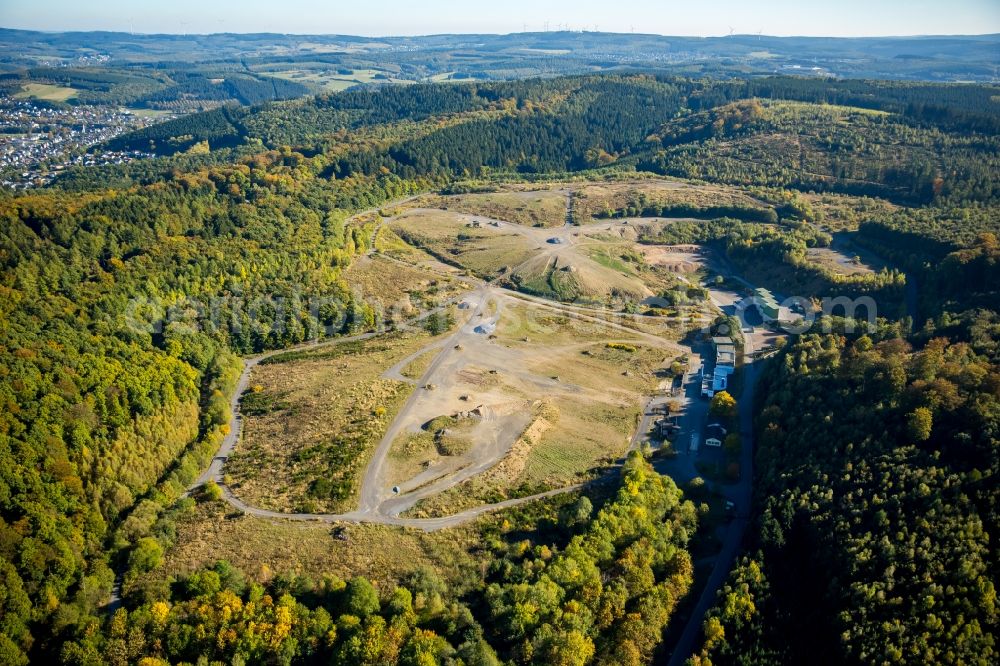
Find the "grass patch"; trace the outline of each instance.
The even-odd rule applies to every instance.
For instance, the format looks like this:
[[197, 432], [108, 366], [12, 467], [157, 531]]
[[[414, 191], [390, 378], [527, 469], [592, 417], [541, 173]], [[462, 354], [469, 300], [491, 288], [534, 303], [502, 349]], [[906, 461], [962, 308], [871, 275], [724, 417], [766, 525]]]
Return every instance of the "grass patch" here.
[[418, 209], [409, 211], [390, 222], [390, 228], [408, 243], [424, 249], [442, 262], [465, 268], [482, 277], [490, 277], [497, 274], [501, 269], [521, 264], [534, 254], [533, 244], [521, 235], [490, 227], [474, 228], [467, 226], [470, 222], [462, 215], [443, 211]]
[[419, 355], [402, 369], [400, 373], [404, 376], [411, 379], [416, 380], [420, 379], [430, 366], [433, 361], [441, 351], [438, 347], [427, 351]]
[[422, 470], [442, 457], [460, 456], [469, 451], [473, 444], [468, 432], [477, 424], [477, 419], [469, 418], [460, 418], [449, 415], [440, 415], [423, 424], [419, 432], [408, 432], [402, 435], [393, 443], [390, 453], [392, 460], [390, 480], [394, 485], [412, 478]]
[[636, 268], [637, 264], [641, 265], [641, 257], [637, 257], [637, 253], [633, 250], [622, 250], [619, 248], [610, 248], [606, 246], [598, 246], [589, 250], [588, 254], [595, 261], [601, 265], [629, 276], [636, 275], [637, 271]]
[[564, 400], [555, 401], [561, 413], [557, 426], [547, 430], [529, 453], [524, 471], [516, 480], [518, 484], [537, 485], [547, 487], [559, 487], [590, 478], [601, 468], [611, 464], [626, 452], [629, 439], [639, 413], [638, 405], [631, 406], [602, 404], [589, 405], [584, 413], [579, 409], [580, 405]]
[[382, 341], [364, 340], [354, 340], [339, 342], [335, 341], [331, 344], [310, 348], [298, 349], [273, 355], [260, 361], [261, 366], [289, 363], [304, 360], [310, 360], [314, 361], [339, 358], [347, 356], [386, 350], [385, 340], [399, 337], [397, 333], [395, 336], [385, 336]]
[[374, 246], [377, 251], [393, 258], [413, 264], [436, 261], [434, 257], [408, 243], [401, 238], [388, 225], [382, 225], [375, 236], [375, 242]]
[[508, 191], [459, 195], [442, 198], [442, 205], [449, 209], [527, 226], [540, 227], [553, 227], [562, 226], [566, 219], [566, 193], [558, 191], [543, 190], [541, 191]]
[[387, 591], [408, 574], [421, 567], [433, 567], [451, 585], [480, 575], [478, 523], [432, 533], [371, 524], [334, 526], [322, 523], [262, 519], [234, 513], [232, 508], [222, 503], [204, 503], [177, 522], [177, 542], [165, 555], [162, 566], [151, 573], [139, 585], [165, 585], [170, 580], [224, 559], [247, 573], [248, 577], [263, 583], [276, 575], [303, 575], [318, 579], [325, 575], [333, 575], [345, 579], [359, 575], [370, 578], [382, 591]]
[[578, 280], [572, 271], [564, 268], [558, 268], [551, 262], [540, 271], [536, 272], [527, 270], [514, 275], [512, 280], [519, 291], [559, 301], [568, 302], [576, 301], [584, 296]]
[[454, 416], [447, 416], [443, 415], [434, 418], [427, 422], [422, 427], [423, 430], [430, 433], [435, 434], [448, 429], [456, 427], [460, 421]]
[[520, 343], [529, 342], [533, 345], [565, 345], [582, 342], [597, 341], [609, 337], [609, 328], [599, 323], [580, 320], [550, 309], [519, 304], [505, 306], [504, 316], [499, 322], [496, 332], [500, 343]]
[[279, 395], [263, 392], [263, 390], [255, 390], [259, 387], [255, 387], [243, 393], [241, 400], [240, 411], [245, 416], [261, 416], [277, 412], [285, 411], [290, 409], [291, 404], [283, 400], [285, 394]]
[[685, 205], [699, 207], [727, 206], [765, 209], [769, 206], [736, 187], [711, 184], [694, 184], [661, 179], [646, 181], [592, 184], [581, 188], [575, 192], [573, 213], [576, 223], [583, 224], [605, 221], [601, 217], [611, 211], [617, 211], [633, 206], [641, 209], [649, 205]]
[[435, 435], [429, 432], [421, 431], [404, 433], [393, 442], [389, 455], [391, 464], [386, 468], [390, 471], [389, 481], [393, 486], [412, 478], [439, 458], [435, 445]]
[[76, 97], [79, 91], [73, 88], [55, 85], [39, 83], [29, 83], [22, 86], [21, 91], [15, 94], [13, 98], [20, 99], [35, 99], [56, 102], [64, 102]]
[[418, 310], [433, 307], [466, 289], [462, 283], [419, 267], [409, 266], [377, 255], [356, 260], [344, 274], [352, 287], [359, 291], [366, 302], [379, 304], [384, 310], [396, 315], [405, 316], [414, 314]]
[[426, 334], [396, 334], [368, 340], [343, 343], [320, 349], [294, 351], [271, 358], [254, 369], [250, 383], [262, 387], [248, 395], [250, 411], [246, 411], [243, 437], [225, 468], [236, 494], [252, 505], [279, 511], [338, 512], [353, 509], [361, 476], [375, 445], [380, 440], [392, 419], [414, 387], [409, 384], [380, 377], [383, 371], [429, 342]]

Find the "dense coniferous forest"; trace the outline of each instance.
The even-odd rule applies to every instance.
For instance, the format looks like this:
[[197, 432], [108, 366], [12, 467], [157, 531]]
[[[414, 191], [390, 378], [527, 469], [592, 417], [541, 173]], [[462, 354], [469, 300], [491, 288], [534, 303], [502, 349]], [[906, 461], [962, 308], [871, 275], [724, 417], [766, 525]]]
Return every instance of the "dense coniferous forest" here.
[[[902, 203], [917, 204], [978, 201], [991, 204], [997, 200], [996, 178], [997, 132], [987, 123], [984, 130], [962, 130], [962, 124], [979, 125], [978, 114], [955, 111], [953, 116], [930, 122], [901, 113], [869, 112], [857, 107], [832, 106], [751, 100], [718, 107], [668, 123], [652, 138], [661, 145], [639, 161], [640, 168], [669, 175], [748, 185], [791, 187], [802, 190], [831, 191], [888, 198]], [[805, 96], [790, 94], [789, 99]]]
[[33, 67], [0, 74], [0, 87], [15, 92], [25, 83], [32, 82], [63, 86], [77, 91], [71, 101], [78, 104], [97, 104], [124, 105], [148, 108], [169, 108], [179, 102], [217, 103], [228, 102], [251, 105], [271, 100], [283, 100], [304, 96], [310, 92], [308, 88], [299, 83], [269, 76], [256, 76], [249, 73], [235, 73], [222, 70], [208, 73], [182, 68], [175, 71], [168, 77], [165, 73], [137, 71], [133, 69], [115, 70], [55, 67]]
[[[671, 208], [642, 200], [607, 215], [680, 215], [706, 219], [705, 224], [677, 223], [649, 241], [714, 243], [743, 271], [762, 264], [787, 266], [789, 285], [835, 278], [806, 266], [805, 252], [831, 243], [795, 192], [830, 191], [883, 196], [902, 205], [862, 219], [857, 239], [898, 267], [841, 283], [848, 292], [900, 301], [908, 278], [920, 284], [920, 320], [895, 312], [869, 329], [809, 333], [791, 341], [768, 366], [756, 422], [758, 482], [748, 551], [705, 626], [701, 663], [830, 661], [987, 663], [995, 660], [996, 480], [1000, 417], [997, 208], [997, 89], [992, 86], [770, 79], [716, 82], [639, 74], [561, 78], [501, 83], [390, 87], [194, 114], [115, 139], [113, 147], [155, 149], [161, 157], [118, 167], [73, 170], [49, 188], [0, 198], [0, 662], [80, 664], [215, 660], [233, 663], [644, 663], [694, 576], [686, 546], [697, 521], [693, 506], [638, 456], [629, 459], [610, 499], [596, 509], [582, 502], [556, 519], [542, 542], [490, 540], [485, 580], [458, 595], [428, 573], [380, 595], [366, 579], [276, 580], [262, 587], [223, 562], [164, 589], [143, 589], [110, 616], [104, 611], [116, 570], [140, 573], [156, 566], [189, 499], [177, 501], [210, 460], [229, 424], [229, 402], [244, 354], [375, 328], [383, 314], [348, 286], [343, 271], [370, 247], [372, 218], [352, 214], [465, 178], [611, 178], [640, 171], [761, 187], [762, 207]], [[271, 98], [256, 82], [236, 91], [249, 103]]]
[[[432, 174], [481, 175], [484, 170], [543, 173], [625, 164], [661, 174], [745, 185], [772, 186], [885, 197], [905, 204], [996, 202], [997, 143], [994, 87], [865, 82], [821, 84], [785, 78], [761, 79], [749, 83], [642, 76], [638, 77], [582, 77], [546, 81], [391, 88], [377, 92], [363, 90], [246, 110], [219, 110], [190, 116], [120, 137], [110, 144], [112, 148], [150, 150], [169, 155], [206, 140], [213, 149], [259, 140], [274, 148], [289, 144], [320, 149], [321, 137], [337, 129], [348, 131], [365, 125], [421, 121], [431, 115], [469, 114], [469, 118], [420, 136], [339, 154], [327, 175], [374, 174], [385, 168], [404, 178]], [[485, 117], [470, 112], [493, 110]]]
[[[931, 263], [910, 262], [923, 287], [920, 302], [929, 318], [914, 332], [885, 323], [873, 328], [852, 320], [833, 322], [832, 333], [810, 332], [788, 346], [768, 369], [758, 407], [754, 524], [747, 554], [734, 571], [704, 625], [705, 641], [696, 664], [793, 663], [806, 660], [822, 663], [989, 663], [997, 658], [996, 546], [998, 449], [1000, 438], [1000, 374], [998, 370], [1000, 321], [993, 307], [1000, 282], [1000, 245], [993, 233], [982, 234], [966, 248], [954, 251]], [[906, 261], [906, 240], [881, 226], [865, 231], [887, 245], [896, 242], [897, 256]], [[924, 249], [935, 248], [918, 225], [906, 234], [924, 239]]]
[[[700, 663], [897, 663], [989, 663], [996, 658], [997, 611], [995, 595], [996, 547], [991, 538], [996, 525], [998, 408], [995, 342], [982, 332], [965, 342], [924, 330], [916, 346], [888, 328], [857, 336], [808, 334], [787, 349], [767, 379], [758, 424], [758, 518], [751, 550], [733, 573], [705, 626], [706, 640]], [[996, 335], [996, 315], [983, 313], [971, 324]]]

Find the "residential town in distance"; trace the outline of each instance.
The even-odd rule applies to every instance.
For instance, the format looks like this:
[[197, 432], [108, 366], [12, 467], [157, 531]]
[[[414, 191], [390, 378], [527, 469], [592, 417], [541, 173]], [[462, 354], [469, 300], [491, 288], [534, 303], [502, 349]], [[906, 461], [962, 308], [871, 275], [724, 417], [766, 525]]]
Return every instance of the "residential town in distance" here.
[[108, 106], [75, 106], [63, 108], [45, 105], [31, 100], [0, 96], [0, 185], [5, 188], [24, 189], [46, 185], [52, 182], [59, 173], [72, 166], [97, 166], [109, 164], [119, 164], [152, 155], [138, 151], [109, 151], [87, 152], [93, 147], [126, 132], [153, 124], [167, 118], [141, 115], [120, 107]]

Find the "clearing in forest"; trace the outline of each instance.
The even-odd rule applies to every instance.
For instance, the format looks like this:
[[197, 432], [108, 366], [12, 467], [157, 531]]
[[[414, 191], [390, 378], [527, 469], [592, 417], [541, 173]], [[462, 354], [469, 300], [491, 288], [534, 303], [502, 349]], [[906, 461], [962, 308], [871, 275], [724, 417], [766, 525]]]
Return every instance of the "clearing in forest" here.
[[341, 512], [356, 508], [359, 482], [371, 452], [414, 387], [406, 382], [381, 377], [385, 368], [425, 346], [431, 337], [422, 333], [396, 333], [361, 341], [341, 343], [294, 355], [285, 362], [280, 355], [253, 368], [248, 389], [241, 402], [244, 436], [224, 469], [235, 494], [250, 505], [278, 511]]

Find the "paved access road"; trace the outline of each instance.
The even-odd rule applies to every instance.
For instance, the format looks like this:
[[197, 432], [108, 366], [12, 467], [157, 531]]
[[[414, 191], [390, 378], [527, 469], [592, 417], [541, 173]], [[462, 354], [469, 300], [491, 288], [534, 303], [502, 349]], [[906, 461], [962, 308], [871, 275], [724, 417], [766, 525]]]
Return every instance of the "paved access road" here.
[[[729, 523], [722, 541], [722, 547], [715, 560], [714, 566], [683, 631], [671, 655], [669, 666], [680, 666], [694, 653], [696, 641], [700, 634], [705, 614], [715, 603], [718, 590], [723, 586], [739, 554], [744, 535], [748, 526], [752, 497], [753, 457], [753, 423], [755, 399], [755, 387], [759, 377], [761, 360], [754, 357], [754, 352], [773, 345], [779, 335], [760, 326], [753, 326], [752, 332], [743, 332], [743, 388], [739, 399], [739, 424], [742, 446], [740, 463], [741, 475], [738, 483], [720, 488], [726, 498], [734, 503], [734, 517]], [[736, 311], [736, 305], [741, 296], [732, 291], [709, 287], [710, 301], [724, 313], [742, 319]], [[751, 289], [754, 285], [730, 273], [731, 278]]]

